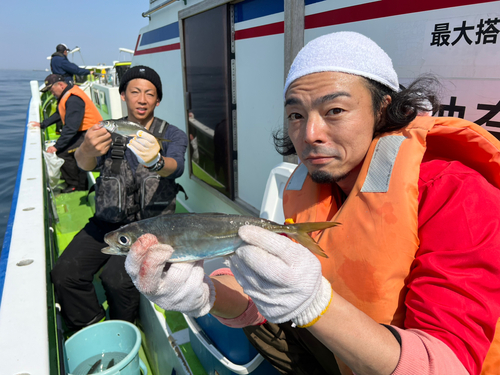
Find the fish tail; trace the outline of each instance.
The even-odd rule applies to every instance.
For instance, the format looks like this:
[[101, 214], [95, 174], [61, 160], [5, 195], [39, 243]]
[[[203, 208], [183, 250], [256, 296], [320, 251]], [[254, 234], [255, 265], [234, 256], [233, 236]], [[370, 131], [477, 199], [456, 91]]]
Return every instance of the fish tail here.
[[329, 258], [326, 254], [321, 248], [307, 233], [303, 232], [297, 232], [293, 233], [287, 233], [287, 235], [308, 249], [313, 253], [319, 256], [326, 258]]
[[307, 248], [313, 253], [319, 256], [327, 258], [329, 257], [326, 254], [312, 237], [310, 237], [308, 233], [326, 229], [339, 225], [341, 223], [335, 222], [309, 222], [305, 223], [290, 224], [286, 226], [295, 229], [294, 231], [286, 231], [285, 233], [290, 237], [295, 240], [302, 245]]
[[160, 146], [160, 150], [163, 150], [163, 142], [171, 142], [171, 140], [163, 138], [157, 138], [158, 142]]
[[338, 222], [303, 222], [305, 223], [287, 224], [288, 227], [296, 228], [297, 231], [301, 231], [306, 233], [310, 233], [313, 232], [330, 228], [341, 224]]

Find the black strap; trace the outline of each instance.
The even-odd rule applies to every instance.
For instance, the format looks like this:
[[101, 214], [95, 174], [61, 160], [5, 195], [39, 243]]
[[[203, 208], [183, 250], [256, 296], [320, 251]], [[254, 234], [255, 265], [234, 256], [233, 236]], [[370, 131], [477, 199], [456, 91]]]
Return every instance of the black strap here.
[[111, 173], [116, 175], [120, 174], [120, 170], [121, 164], [124, 158], [126, 147], [127, 141], [125, 137], [120, 136], [116, 136], [113, 141], [111, 148], [111, 160], [112, 158]]
[[132, 186], [130, 186], [126, 187], [126, 194], [130, 196], [131, 195], [132, 195], [140, 189], [140, 185], [137, 183]]
[[138, 204], [136, 204], [131, 207], [127, 208], [127, 214], [130, 215], [134, 214], [140, 211], [140, 205]]
[[400, 335], [398, 331], [393, 327], [389, 325], [383, 324], [381, 324], [385, 327], [392, 333], [398, 342], [401, 347], [402, 343], [402, 340]]
[[178, 192], [181, 191], [183, 192], [185, 196], [185, 200], [188, 200], [188, 197], [184, 189], [181, 185], [177, 183], [176, 186], [176, 196]]
[[155, 117], [151, 126], [149, 130], [156, 138], [164, 138], [164, 135], [167, 129], [168, 129], [169, 123], [164, 120], [161, 120]]

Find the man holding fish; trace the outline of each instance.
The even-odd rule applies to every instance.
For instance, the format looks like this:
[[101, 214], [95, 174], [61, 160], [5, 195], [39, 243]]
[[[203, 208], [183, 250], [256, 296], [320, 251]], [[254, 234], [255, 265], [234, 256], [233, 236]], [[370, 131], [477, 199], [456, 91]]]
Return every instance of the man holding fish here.
[[[284, 155], [297, 154], [301, 162], [287, 183], [283, 197], [285, 216], [295, 223], [330, 221], [342, 224], [313, 233], [312, 237], [328, 256], [319, 258], [303, 246], [254, 221], [243, 222], [237, 232], [241, 240], [228, 256], [229, 269], [219, 270], [208, 276], [203, 273], [203, 258], [208, 256], [202, 245], [198, 256], [185, 263], [176, 262], [177, 243], [145, 223], [134, 224], [147, 229], [131, 237], [132, 230], [125, 227], [109, 235], [106, 241], [111, 248], [129, 249], [125, 266], [138, 289], [161, 307], [197, 316], [210, 312], [224, 324], [243, 328], [250, 341], [283, 374], [500, 374], [500, 332], [494, 333], [500, 314], [500, 149], [500, 142], [481, 127], [465, 120], [418, 115], [439, 108], [435, 93], [436, 79], [430, 76], [419, 77], [407, 88], [401, 89], [390, 57], [368, 37], [352, 32], [339, 32], [322, 36], [308, 43], [295, 58], [285, 83], [284, 98], [289, 134], [275, 134], [275, 143]], [[223, 233], [211, 226], [205, 236], [224, 238]]]
[[99, 321], [105, 317], [105, 312], [99, 303], [92, 283], [94, 275], [102, 268], [100, 276], [107, 298], [110, 318], [134, 322], [138, 311], [139, 293], [124, 268], [124, 258], [111, 256], [100, 252], [105, 245], [104, 237], [107, 233], [129, 223], [154, 216], [175, 213], [176, 195], [183, 188], [174, 181], [184, 172], [184, 159], [187, 146], [187, 135], [176, 127], [153, 115], [162, 98], [162, 87], [159, 75], [151, 68], [144, 66], [134, 66], [125, 73], [121, 80], [119, 89], [122, 100], [126, 103], [128, 115], [125, 119], [102, 121], [88, 129], [83, 142], [74, 155], [79, 167], [87, 171], [100, 167], [100, 176], [95, 183], [95, 214], [86, 225], [74, 238], [59, 258], [51, 273], [52, 279], [64, 319], [70, 329], [77, 330]]

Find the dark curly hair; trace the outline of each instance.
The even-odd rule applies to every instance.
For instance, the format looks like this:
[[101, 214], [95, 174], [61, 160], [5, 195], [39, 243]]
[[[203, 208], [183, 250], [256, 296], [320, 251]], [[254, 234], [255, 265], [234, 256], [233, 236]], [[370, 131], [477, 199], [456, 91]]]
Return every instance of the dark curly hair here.
[[[381, 134], [398, 130], [406, 126], [415, 119], [418, 113], [431, 111], [435, 114], [439, 108], [439, 93], [442, 87], [436, 76], [429, 74], [419, 76], [406, 88], [400, 85], [401, 90], [397, 92], [382, 84], [376, 81], [362, 77], [372, 96], [372, 106], [375, 117], [377, 120], [374, 131], [373, 137]], [[288, 135], [284, 133], [283, 129], [273, 132], [274, 144], [277, 152], [284, 156], [291, 155], [295, 155], [296, 151]], [[388, 94], [392, 99], [386, 110], [381, 113], [381, 109], [385, 103]]]

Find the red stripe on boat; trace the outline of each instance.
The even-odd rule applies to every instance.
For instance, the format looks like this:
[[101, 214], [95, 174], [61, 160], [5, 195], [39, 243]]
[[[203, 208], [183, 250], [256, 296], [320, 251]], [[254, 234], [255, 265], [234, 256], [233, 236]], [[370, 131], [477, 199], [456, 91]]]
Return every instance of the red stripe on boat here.
[[136, 51], [134, 55], [140, 55], [156, 53], [180, 49], [180, 43], [175, 43], [173, 44], [157, 47]]

